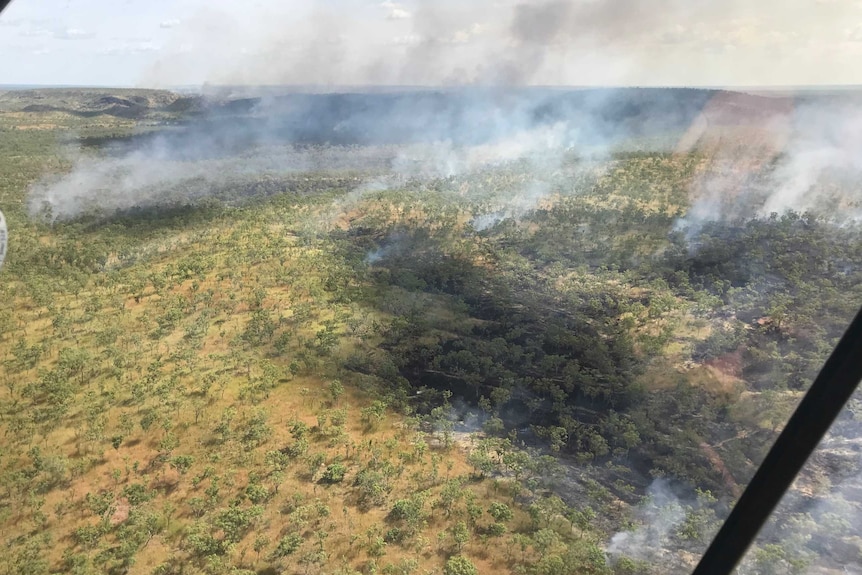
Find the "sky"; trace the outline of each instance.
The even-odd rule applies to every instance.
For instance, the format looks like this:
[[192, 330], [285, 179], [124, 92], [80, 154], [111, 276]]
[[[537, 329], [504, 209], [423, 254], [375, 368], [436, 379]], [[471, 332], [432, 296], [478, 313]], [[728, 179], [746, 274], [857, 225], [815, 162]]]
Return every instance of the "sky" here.
[[383, 85], [489, 85], [792, 86], [862, 84], [862, 0], [456, 0], [90, 0], [14, 0], [0, 18], [0, 84], [79, 85], [166, 87], [212, 84], [280, 84], [330, 86]]

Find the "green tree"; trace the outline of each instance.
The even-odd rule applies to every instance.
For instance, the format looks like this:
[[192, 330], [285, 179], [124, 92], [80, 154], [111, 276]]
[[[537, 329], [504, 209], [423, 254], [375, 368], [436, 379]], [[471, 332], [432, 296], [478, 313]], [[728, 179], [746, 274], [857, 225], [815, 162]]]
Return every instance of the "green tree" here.
[[463, 556], [457, 555], [448, 559], [444, 567], [444, 575], [478, 575], [478, 570], [472, 562]]
[[504, 523], [510, 521], [513, 517], [513, 513], [510, 507], [504, 503], [498, 502], [492, 502], [488, 508], [488, 512], [495, 521]]
[[172, 468], [176, 469], [181, 475], [185, 475], [189, 471], [195, 460], [194, 456], [186, 455], [178, 455], [180, 456], [175, 456], [170, 460], [170, 464]]
[[469, 529], [464, 521], [460, 521], [450, 528], [450, 532], [453, 538], [458, 554], [462, 551], [464, 545], [469, 541], [470, 535]]
[[321, 478], [321, 482], [330, 484], [339, 483], [343, 480], [346, 473], [346, 467], [341, 463], [336, 462], [327, 466], [324, 471]]
[[360, 418], [367, 428], [374, 429], [385, 417], [387, 407], [385, 402], [376, 399], [371, 405], [361, 410]]
[[281, 538], [273, 551], [271, 555], [274, 558], [283, 558], [292, 555], [298, 551], [303, 542], [302, 537], [296, 533], [290, 533]]
[[260, 534], [255, 539], [253, 546], [254, 551], [257, 555], [257, 560], [259, 561], [262, 552], [270, 543], [270, 539], [266, 535]]
[[328, 388], [331, 397], [334, 404], [338, 404], [339, 399], [343, 394], [345, 390], [343, 384], [338, 380], [334, 380], [329, 383]]
[[240, 506], [239, 501], [233, 501], [229, 507], [216, 515], [214, 522], [215, 526], [219, 528], [224, 532], [225, 538], [228, 542], [239, 542], [245, 534], [250, 528], [256, 519], [262, 515], [263, 511], [263, 507], [256, 505], [245, 508]]
[[245, 490], [245, 493], [249, 500], [254, 504], [262, 503], [269, 499], [270, 495], [269, 490], [264, 486], [257, 482], [253, 482], [248, 485]]

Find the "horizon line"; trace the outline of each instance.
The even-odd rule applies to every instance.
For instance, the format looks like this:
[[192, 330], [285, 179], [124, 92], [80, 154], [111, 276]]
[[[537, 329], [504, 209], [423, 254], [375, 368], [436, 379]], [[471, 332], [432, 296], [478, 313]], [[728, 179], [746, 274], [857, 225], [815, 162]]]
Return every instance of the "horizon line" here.
[[168, 86], [150, 86], [94, 83], [54, 84], [24, 83], [0, 83], [0, 90], [65, 89], [99, 89], [165, 91], [184, 90], [257, 89], [285, 89], [330, 91], [349, 90], [434, 90], [491, 89], [525, 89], [593, 90], [600, 89], [678, 89], [772, 91], [794, 91], [840, 89], [861, 89], [862, 84], [808, 84], [804, 85], [780, 84], [744, 84], [732, 85], [710, 84], [587, 84], [577, 85], [555, 84], [515, 85], [476, 85], [400, 84], [233, 84], [216, 84], [212, 83], [194, 84], [180, 84]]

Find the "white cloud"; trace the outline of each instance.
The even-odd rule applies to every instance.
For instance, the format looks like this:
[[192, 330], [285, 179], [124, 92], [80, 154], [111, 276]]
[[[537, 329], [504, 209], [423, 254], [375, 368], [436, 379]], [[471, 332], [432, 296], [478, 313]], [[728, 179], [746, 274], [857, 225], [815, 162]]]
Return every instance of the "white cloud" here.
[[394, 37], [390, 40], [390, 44], [398, 46], [414, 46], [420, 44], [422, 41], [422, 37], [414, 34], [407, 35]]
[[22, 37], [49, 37], [53, 34], [48, 30], [43, 28], [27, 27], [22, 26], [19, 31], [18, 35]]
[[485, 30], [485, 26], [479, 23], [475, 23], [468, 28], [462, 29], [457, 31], [448, 39], [449, 43], [456, 44], [464, 44], [469, 42], [477, 36], [481, 35]]
[[[111, 3], [83, 2], [13, 2], [0, 18], [0, 52], [20, 44], [20, 56], [4, 64], [3, 77], [25, 82], [183, 83], [209, 80], [302, 83], [324, 81], [334, 83], [444, 83], [457, 76], [492, 82], [576, 84], [757, 84], [860, 83], [862, 68], [855, 65], [862, 54], [862, 0], [778, 0], [709, 2], [705, 0], [656, 0], [651, 4], [632, 0], [374, 0], [323, 0], [308, 3], [297, 0], [251, 0], [240, 7], [222, 0], [152, 0], [145, 2], [122, 1]], [[106, 62], [100, 69], [86, 64], [87, 57], [106, 53], [157, 52], [147, 41], [157, 41], [160, 48], [152, 61]], [[51, 58], [31, 56], [41, 45], [51, 50]], [[70, 40], [88, 40], [75, 42], [76, 64], [70, 65]], [[181, 54], [184, 62], [170, 61]]]
[[407, 19], [411, 17], [411, 14], [407, 11], [403, 9], [399, 8], [395, 8], [390, 11], [387, 17], [388, 19], [395, 20]]
[[393, 2], [387, 0], [381, 3], [379, 6], [388, 12], [386, 18], [390, 20], [399, 20], [408, 19], [412, 16], [410, 12], [404, 8], [401, 4]]
[[81, 40], [94, 38], [96, 34], [77, 28], [67, 28], [65, 29], [58, 30], [53, 33], [54, 38], [65, 40]]
[[56, 21], [49, 18], [8, 18], [2, 17], [0, 20], [0, 26], [23, 28], [43, 28], [52, 24], [56, 24]]
[[679, 44], [687, 42], [691, 39], [691, 31], [686, 27], [680, 24], [677, 24], [670, 29], [663, 32], [659, 38], [660, 43], [671, 44]]
[[128, 55], [152, 53], [160, 51], [160, 46], [150, 41], [142, 41], [140, 42], [128, 42], [116, 45], [101, 49], [99, 53], [103, 55]]

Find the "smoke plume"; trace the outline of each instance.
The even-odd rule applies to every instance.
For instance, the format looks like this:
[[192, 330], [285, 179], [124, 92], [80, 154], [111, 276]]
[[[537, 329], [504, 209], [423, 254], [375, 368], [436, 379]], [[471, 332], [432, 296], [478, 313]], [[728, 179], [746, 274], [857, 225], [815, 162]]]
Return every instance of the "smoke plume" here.
[[656, 479], [648, 488], [644, 500], [634, 512], [634, 529], [619, 532], [612, 536], [606, 550], [611, 565], [626, 559], [641, 561], [663, 573], [690, 573], [693, 566], [691, 562], [703, 552], [709, 539], [717, 530], [718, 524], [713, 507], [715, 501], [707, 494], [683, 497], [677, 495], [666, 479]]
[[686, 215], [677, 222], [676, 228], [687, 230], [689, 237], [695, 236], [705, 222], [763, 217], [792, 210], [799, 212], [813, 211], [834, 221], [859, 218], [862, 213], [862, 190], [857, 183], [862, 175], [862, 166], [859, 128], [862, 121], [862, 99], [855, 93], [838, 96], [826, 93], [814, 96], [769, 97], [740, 94], [718, 93], [704, 108], [680, 142], [677, 152], [701, 154], [704, 159], [692, 179], [690, 193], [691, 205]]
[[847, 75], [848, 60], [835, 58], [834, 44], [856, 37], [845, 26], [859, 19], [859, 7], [850, 3], [765, 0], [754, 4], [735, 0], [718, 3], [701, 0], [659, 0], [647, 3], [631, 0], [405, 0], [374, 3], [340, 2], [277, 2], [270, 0], [235, 7], [209, 8], [190, 14], [172, 31], [175, 37], [142, 80], [143, 85], [173, 86], [206, 83], [222, 85], [408, 86], [523, 85], [629, 85], [652, 86], [683, 85], [796, 85], [839, 81]]
[[434, 181], [519, 163], [519, 173], [492, 211], [503, 209], [512, 217], [529, 211], [552, 190], [551, 180], [560, 178], [563, 164], [573, 159], [598, 160], [627, 147], [669, 149], [675, 139], [665, 137], [668, 132], [681, 132], [698, 112], [708, 91], [616, 90], [574, 90], [532, 89], [472, 89], [370, 93], [274, 94], [236, 101], [213, 101], [203, 115], [182, 128], [122, 146], [103, 156], [81, 155], [68, 174], [35, 186], [31, 195], [31, 212], [48, 209], [54, 218], [72, 218], [96, 209], [107, 214], [128, 209], [189, 203], [209, 196], [231, 200], [230, 186], [241, 198], [263, 178], [276, 179], [273, 191], [278, 192], [278, 179], [305, 173], [353, 178], [356, 189], [386, 188], [412, 180]]
[[862, 507], [859, 502], [862, 491], [862, 430], [859, 419], [859, 393], [850, 402], [850, 408], [844, 411], [806, 464], [790, 491], [784, 497], [758, 538], [755, 546], [746, 556], [739, 569], [741, 575], [754, 575], [767, 572], [821, 573], [862, 573], [862, 544], [858, 535], [862, 526]]
[[[477, 2], [405, 0], [365, 4], [259, 2], [253, 9], [213, 5], [181, 19], [140, 83], [147, 86], [186, 86], [207, 82], [204, 92], [222, 99], [244, 98], [250, 108], [227, 119], [224, 110], [212, 110], [178, 137], [160, 139], [109, 160], [80, 159], [67, 177], [37, 186], [31, 206], [35, 212], [48, 205], [56, 217], [74, 217], [96, 205], [106, 212], [210, 196], [228, 180], [263, 174], [274, 177], [310, 171], [377, 171], [366, 179], [445, 178], [527, 158], [532, 175], [505, 205], [492, 206], [475, 221], [477, 228], [529, 211], [554, 187], [544, 175], [556, 173], [568, 156], [601, 158], [633, 138], [653, 137], [652, 149], [668, 150], [687, 148], [713, 157], [692, 183], [692, 210], [677, 226], [694, 230], [705, 218], [732, 217], [739, 196], [755, 198], [755, 214], [820, 204], [824, 177], [845, 181], [856, 176], [858, 106], [853, 102], [792, 101], [789, 106], [774, 98], [751, 114], [725, 93], [706, 92], [524, 89], [536, 85], [659, 85], [663, 83], [726, 84], [728, 67], [713, 57], [744, 48], [747, 56], [733, 60], [734, 83], [773, 84], [788, 65], [798, 72], [805, 58], [776, 62], [774, 51], [785, 45], [787, 55], [800, 41], [792, 22], [823, 23], [807, 31], [809, 42], [831, 38], [829, 25], [853, 17], [851, 9], [830, 3], [761, 3], [664, 0], [647, 4], [633, 0], [481, 0]], [[250, 87], [288, 85], [309, 93], [285, 97], [282, 91]], [[434, 86], [426, 91], [381, 90], [380, 86]], [[822, 61], [811, 69], [821, 73], [831, 65]], [[762, 158], [763, 166], [753, 166], [747, 158]], [[756, 64], [770, 54], [768, 69]]]

